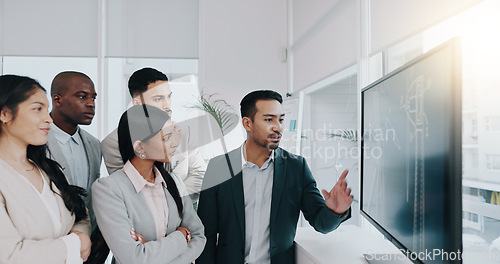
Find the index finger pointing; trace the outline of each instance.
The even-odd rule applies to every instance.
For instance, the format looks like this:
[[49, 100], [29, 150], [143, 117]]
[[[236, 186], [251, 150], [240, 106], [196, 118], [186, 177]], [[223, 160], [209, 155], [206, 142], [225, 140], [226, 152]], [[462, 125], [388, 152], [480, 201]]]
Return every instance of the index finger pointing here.
[[338, 181], [342, 180], [346, 180], [345, 179], [348, 173], [348, 172], [347, 168], [346, 170], [344, 170], [341, 176], [340, 176]]

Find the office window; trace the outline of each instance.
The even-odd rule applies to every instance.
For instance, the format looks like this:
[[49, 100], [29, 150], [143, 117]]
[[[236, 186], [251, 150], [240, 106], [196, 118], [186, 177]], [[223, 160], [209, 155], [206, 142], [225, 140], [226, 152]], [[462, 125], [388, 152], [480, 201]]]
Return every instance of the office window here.
[[462, 121], [463, 133], [462, 137], [463, 141], [463, 230], [464, 264], [471, 263], [498, 263], [498, 258], [488, 258], [488, 254], [494, 251], [496, 245], [500, 239], [500, 208], [498, 204], [490, 202], [492, 196], [500, 191], [500, 151], [494, 152], [500, 149], [500, 140], [485, 132], [500, 131], [500, 112], [498, 108], [497, 96], [500, 79], [497, 70], [496, 62], [500, 60], [500, 39], [497, 34], [490, 34], [500, 27], [500, 18], [497, 14], [500, 10], [500, 1], [485, 0], [471, 8], [431, 28], [423, 33], [423, 46], [424, 52], [452, 37], [457, 36], [461, 37], [462, 47], [462, 79], [463, 117]]
[[492, 131], [496, 132], [500, 131], [500, 116], [489, 116], [485, 117], [485, 130], [488, 131]]
[[381, 78], [390, 72], [395, 70], [400, 67], [422, 54], [423, 47], [422, 46], [422, 34], [418, 34], [408, 39], [404, 40], [399, 43], [371, 56], [369, 59], [370, 71], [369, 80], [371, 83]]
[[487, 154], [486, 157], [486, 169], [490, 170], [499, 171], [500, 171], [500, 155], [491, 155]]
[[462, 107], [464, 111], [471, 112], [477, 111], [478, 103], [478, 90], [476, 86], [475, 88], [476, 83], [473, 81], [468, 79], [468, 77], [464, 77], [462, 81], [462, 96], [463, 94], [462, 103]]
[[479, 222], [479, 218], [477, 214], [466, 212], [466, 219], [467, 219], [472, 222], [477, 223]]
[[470, 163], [472, 168], [477, 169], [478, 167], [478, 154], [477, 149], [471, 152], [471, 161]]
[[473, 145], [477, 145], [478, 131], [477, 113], [473, 112], [474, 113], [464, 113], [463, 115], [462, 124], [463, 142], [464, 144]]
[[464, 216], [464, 220], [469, 221], [467, 222], [471, 222], [468, 224], [475, 224], [479, 223], [479, 219], [478, 215], [473, 213], [467, 212], [463, 212]]
[[479, 174], [478, 167], [478, 149], [476, 148], [471, 148], [467, 147], [469, 148], [464, 148], [462, 152], [464, 154], [462, 155], [463, 161], [463, 178], [466, 179], [477, 179]]

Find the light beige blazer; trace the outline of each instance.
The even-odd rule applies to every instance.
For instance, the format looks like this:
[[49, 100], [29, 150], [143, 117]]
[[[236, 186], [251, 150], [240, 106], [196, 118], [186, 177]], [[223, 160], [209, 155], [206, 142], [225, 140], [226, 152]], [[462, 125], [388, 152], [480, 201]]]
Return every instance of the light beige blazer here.
[[[54, 225], [47, 208], [42, 200], [26, 179], [11, 167], [7, 163], [0, 159], [0, 263], [5, 264], [26, 264], [30, 263], [45, 264], [65, 264], [67, 256], [65, 243], [60, 237], [68, 234], [72, 230], [77, 230], [89, 234], [90, 230], [90, 225], [88, 218], [75, 224], [75, 216], [71, 214], [66, 207], [62, 198], [56, 194], [56, 198], [60, 212], [61, 224], [61, 230], [56, 233]], [[53, 184], [53, 188], [57, 193], [59, 191]], [[48, 183], [49, 181], [48, 177], [44, 175]]]

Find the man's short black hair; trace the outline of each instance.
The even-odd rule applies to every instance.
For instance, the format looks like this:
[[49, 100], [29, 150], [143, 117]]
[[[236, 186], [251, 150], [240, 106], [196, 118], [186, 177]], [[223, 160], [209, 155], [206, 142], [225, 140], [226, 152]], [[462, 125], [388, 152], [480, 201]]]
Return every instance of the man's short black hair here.
[[131, 96], [134, 97], [147, 91], [147, 87], [148, 85], [157, 81], [168, 81], [167, 76], [163, 73], [155, 69], [151, 68], [143, 68], [136, 71], [131, 75], [129, 79], [128, 84], [129, 91]]
[[276, 100], [281, 104], [283, 100], [281, 95], [275, 91], [269, 90], [257, 90], [259, 91], [254, 91], [246, 95], [242, 100], [240, 104], [241, 110], [241, 114], [242, 118], [244, 117], [248, 117], [252, 120], [254, 120], [254, 117], [257, 111], [256, 106], [256, 102], [259, 100]]

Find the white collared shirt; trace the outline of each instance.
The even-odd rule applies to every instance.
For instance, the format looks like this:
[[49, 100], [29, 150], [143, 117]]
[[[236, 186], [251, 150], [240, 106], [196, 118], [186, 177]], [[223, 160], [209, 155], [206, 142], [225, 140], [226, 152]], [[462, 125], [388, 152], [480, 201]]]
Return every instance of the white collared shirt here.
[[266, 264], [270, 263], [270, 221], [273, 181], [274, 169], [274, 149], [268, 158], [261, 168], [254, 164], [246, 161], [246, 156], [245, 143], [241, 146], [242, 168], [242, 174], [244, 194], [245, 212], [245, 263], [254, 264]]
[[66, 175], [70, 184], [79, 186], [87, 190], [88, 185], [89, 173], [89, 164], [83, 141], [80, 135], [78, 125], [76, 131], [72, 136], [62, 130], [53, 123], [50, 125], [51, 129], [64, 156], [68, 163], [70, 168], [64, 168], [72, 173]]

